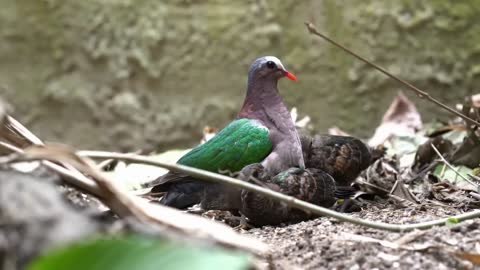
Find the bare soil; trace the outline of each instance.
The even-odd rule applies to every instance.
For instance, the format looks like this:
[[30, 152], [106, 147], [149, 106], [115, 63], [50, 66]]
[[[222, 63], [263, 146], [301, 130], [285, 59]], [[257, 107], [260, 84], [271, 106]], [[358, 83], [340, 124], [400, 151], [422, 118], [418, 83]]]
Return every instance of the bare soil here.
[[[458, 258], [455, 253], [480, 253], [480, 219], [462, 222], [451, 226], [436, 227], [428, 230], [399, 233], [373, 229], [338, 221], [331, 218], [321, 217], [316, 219], [295, 224], [272, 227], [268, 226], [253, 229], [245, 232], [271, 245], [276, 266], [281, 269], [290, 269], [294, 267], [301, 269], [478, 269], [469, 261]], [[462, 211], [446, 207], [419, 206], [414, 208], [398, 208], [395, 204], [377, 197], [374, 201], [363, 201], [366, 205], [362, 211], [352, 214], [352, 216], [387, 223], [413, 223], [458, 214]]]

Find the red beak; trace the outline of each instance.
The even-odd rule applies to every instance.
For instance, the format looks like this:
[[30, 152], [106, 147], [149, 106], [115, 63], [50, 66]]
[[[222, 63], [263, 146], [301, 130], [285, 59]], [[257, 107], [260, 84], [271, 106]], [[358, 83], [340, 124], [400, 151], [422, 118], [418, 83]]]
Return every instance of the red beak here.
[[285, 76], [291, 80], [293, 81], [297, 81], [297, 77], [291, 73], [287, 71], [285, 71]]

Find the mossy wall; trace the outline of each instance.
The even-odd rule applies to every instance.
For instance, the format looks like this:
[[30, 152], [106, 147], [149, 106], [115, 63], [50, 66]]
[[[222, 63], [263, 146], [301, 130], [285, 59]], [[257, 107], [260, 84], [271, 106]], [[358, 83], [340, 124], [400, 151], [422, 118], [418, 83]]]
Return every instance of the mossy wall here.
[[[465, 95], [477, 92], [480, 79], [480, 6], [474, 1], [385, 1], [381, 0], [241, 1], [213, 0], [196, 1], [114, 0], [53, 0], [45, 1], [23, 0], [0, 0], [0, 77], [1, 95], [14, 105], [16, 116], [46, 140], [67, 142], [78, 147], [123, 150], [146, 149], [164, 149], [189, 146], [198, 140], [204, 125], [222, 127], [234, 117], [243, 100], [248, 67], [255, 58], [264, 55], [276, 55], [301, 80], [297, 83], [284, 80], [280, 83], [281, 91], [290, 106], [297, 106], [301, 114], [310, 115], [317, 130], [324, 131], [333, 124], [360, 136], [369, 136], [391, 99], [402, 87], [334, 47], [308, 34], [302, 22], [312, 19], [318, 29], [403, 78], [426, 90], [448, 104], [453, 105]], [[426, 102], [413, 98], [422, 112], [429, 117], [446, 118], [446, 114]]]

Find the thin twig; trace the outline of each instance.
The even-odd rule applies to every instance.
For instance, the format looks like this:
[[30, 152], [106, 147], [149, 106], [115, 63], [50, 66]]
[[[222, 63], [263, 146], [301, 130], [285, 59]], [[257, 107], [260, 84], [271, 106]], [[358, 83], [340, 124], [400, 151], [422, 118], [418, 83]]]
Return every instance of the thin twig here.
[[480, 183], [480, 177], [476, 176], [477, 175], [467, 174], [468, 176], [472, 178], [472, 180], [474, 180]]
[[98, 164], [97, 167], [98, 168], [102, 170], [106, 168], [112, 164], [115, 160], [111, 159], [106, 159], [108, 160], [105, 160]]
[[318, 215], [331, 217], [343, 221], [372, 228], [390, 231], [402, 232], [417, 229], [427, 229], [434, 226], [445, 225], [447, 221], [451, 218], [461, 221], [480, 217], [480, 210], [474, 210], [470, 212], [451, 217], [413, 224], [393, 224], [374, 222], [357, 218], [347, 215], [294, 198], [290, 196], [243, 181], [215, 173], [199, 169], [178, 164], [172, 164], [153, 160], [147, 157], [135, 155], [127, 154], [98, 151], [80, 151], [76, 153], [80, 156], [101, 159], [116, 159], [135, 163], [139, 163], [161, 167], [173, 171], [187, 174], [197, 179], [226, 184], [257, 193], [266, 196], [275, 200], [286, 204], [291, 207], [312, 213]]
[[405, 203], [411, 205], [411, 206], [415, 206], [416, 204], [408, 200], [395, 195], [390, 193], [390, 191], [376, 185], [366, 182], [362, 180], [356, 180], [357, 183], [372, 188], [380, 190], [380, 191], [385, 193], [388, 197], [393, 199], [401, 203]]
[[[94, 181], [88, 178], [76, 170], [71, 170], [50, 161], [46, 160], [41, 160], [41, 163], [50, 169], [58, 173], [63, 176], [62, 180], [63, 180], [68, 184], [78, 188], [82, 190], [99, 198], [102, 198], [103, 194]], [[0, 147], [8, 150], [14, 153], [19, 154], [23, 154], [24, 150], [21, 149], [5, 142], [0, 141]]]
[[355, 53], [351, 50], [340, 44], [336, 42], [322, 33], [318, 32], [314, 25], [310, 22], [305, 22], [306, 27], [311, 34], [318, 36], [341, 49], [365, 63], [376, 69], [382, 73], [386, 75], [392, 79], [404, 85], [409, 89], [416, 93], [419, 98], [427, 100], [435, 104], [443, 109], [460, 117], [470, 124], [480, 126], [480, 123], [473, 119], [453, 109], [434, 98], [427, 92], [423, 91], [406, 81], [397, 77], [383, 68], [364, 58]]
[[469, 193], [469, 195], [477, 199], [478, 200], [480, 200], [480, 194], [476, 193], [474, 193], [473, 191]]
[[457, 169], [452, 166], [442, 155], [438, 150], [433, 144], [430, 144], [432, 148], [436, 153], [445, 165], [449, 167], [452, 170], [460, 177], [467, 182], [473, 186], [477, 188], [477, 192], [479, 190], [479, 186], [466, 177], [459, 173]]
[[[6, 115], [5, 121], [1, 127], [0, 125], [0, 138], [5, 139], [14, 144], [10, 144], [6, 142], [0, 141], [0, 147], [19, 154], [23, 154], [24, 152], [23, 148], [32, 145], [44, 145], [43, 141], [26, 127], [13, 117], [10, 115]], [[95, 195], [100, 198], [101, 194], [94, 181], [81, 173], [70, 165], [65, 163], [56, 164], [50, 161], [46, 160], [41, 162], [49, 168], [60, 173], [64, 178], [67, 183]]]

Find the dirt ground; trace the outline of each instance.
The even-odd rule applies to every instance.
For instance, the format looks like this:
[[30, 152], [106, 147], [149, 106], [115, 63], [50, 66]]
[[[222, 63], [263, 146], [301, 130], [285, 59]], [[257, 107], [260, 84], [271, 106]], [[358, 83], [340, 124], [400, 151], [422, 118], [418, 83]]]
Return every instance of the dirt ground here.
[[[475, 269], [474, 265], [467, 260], [460, 259], [456, 254], [480, 253], [480, 219], [472, 220], [422, 231], [395, 233], [366, 228], [324, 217], [295, 224], [256, 228], [241, 232], [261, 240], [272, 247], [271, 267], [266, 269], [452, 269]], [[41, 252], [42, 248], [82, 238], [93, 233], [105, 233], [118, 226], [118, 220], [113, 217], [105, 219], [98, 216], [99, 204], [97, 200], [72, 188], [57, 185], [55, 177], [40, 175], [33, 177], [12, 172], [0, 170], [4, 181], [0, 181], [3, 201], [0, 212], [9, 217], [12, 223], [6, 227], [0, 242], [0, 265], [23, 265]], [[458, 207], [438, 206], [434, 204], [402, 207], [393, 201], [376, 196], [370, 199], [358, 198], [362, 211], [350, 214], [359, 218], [390, 223], [409, 223], [425, 221], [458, 214], [462, 212]], [[39, 246], [31, 243], [44, 243]], [[85, 225], [78, 227], [79, 222]], [[13, 251], [16, 256], [11, 256]]]
[[[274, 251], [273, 258], [277, 267], [281, 269], [288, 269], [296, 267], [300, 269], [477, 269], [471, 262], [458, 258], [454, 253], [480, 253], [480, 219], [462, 222], [451, 226], [436, 227], [428, 230], [396, 233], [367, 228], [339, 221], [332, 218], [321, 217], [316, 219], [295, 224], [272, 227], [268, 226], [253, 229], [245, 232], [271, 245]], [[362, 211], [352, 214], [353, 216], [380, 222], [393, 223], [411, 223], [429, 220], [461, 213], [453, 208], [447, 208], [419, 206], [414, 208], [399, 208], [387, 200], [376, 198], [375, 201], [366, 201]]]

